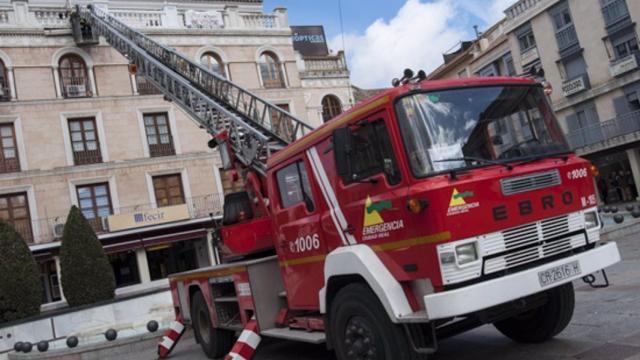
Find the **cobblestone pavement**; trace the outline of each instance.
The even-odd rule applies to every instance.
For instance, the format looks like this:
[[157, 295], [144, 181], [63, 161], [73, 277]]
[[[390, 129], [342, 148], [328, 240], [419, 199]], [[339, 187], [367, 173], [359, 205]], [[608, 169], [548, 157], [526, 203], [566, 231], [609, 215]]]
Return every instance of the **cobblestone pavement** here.
[[[485, 326], [475, 330], [441, 342], [439, 352], [431, 358], [435, 360], [460, 360], [471, 359], [556, 360], [564, 359], [585, 360], [640, 360], [640, 236], [630, 236], [617, 240], [624, 260], [608, 270], [609, 277], [613, 284], [610, 288], [594, 290], [580, 282], [576, 282], [576, 307], [573, 320], [569, 327], [554, 340], [538, 345], [526, 345], [514, 343], [503, 336], [491, 326]], [[335, 357], [322, 346], [315, 346], [279, 341], [269, 341], [262, 344], [255, 360], [274, 360], [297, 359], [302, 360], [335, 359]], [[192, 337], [187, 337], [180, 342], [171, 359], [206, 359]]]

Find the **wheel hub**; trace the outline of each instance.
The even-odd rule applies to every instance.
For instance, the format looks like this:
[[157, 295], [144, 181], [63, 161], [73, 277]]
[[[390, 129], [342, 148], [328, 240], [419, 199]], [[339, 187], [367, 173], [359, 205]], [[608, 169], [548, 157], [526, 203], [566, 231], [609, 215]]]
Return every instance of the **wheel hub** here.
[[376, 346], [373, 340], [373, 333], [371, 325], [365, 320], [358, 317], [353, 317], [347, 324], [344, 341], [349, 358], [359, 360], [374, 360], [378, 359]]

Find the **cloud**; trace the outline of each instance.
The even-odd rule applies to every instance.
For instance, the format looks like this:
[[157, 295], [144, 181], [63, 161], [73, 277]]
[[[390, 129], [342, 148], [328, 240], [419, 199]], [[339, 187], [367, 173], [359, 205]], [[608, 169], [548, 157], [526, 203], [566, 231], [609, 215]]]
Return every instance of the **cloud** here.
[[[467, 36], [467, 32], [451, 23], [456, 18], [456, 7], [451, 0], [440, 0], [435, 2], [423, 3], [418, 0], [408, 0], [395, 16], [389, 22], [379, 19], [369, 26], [363, 34], [348, 34], [344, 37], [348, 52], [352, 74], [352, 81], [355, 85], [368, 88], [389, 86], [393, 77], [400, 77], [403, 69], [407, 68], [418, 69], [423, 69], [428, 72], [442, 63], [442, 53]], [[330, 47], [335, 50], [342, 48], [342, 38], [338, 36], [330, 41]]]
[[[352, 76], [353, 84], [365, 88], [388, 87], [393, 77], [400, 77], [404, 68], [423, 69], [428, 73], [443, 63], [442, 54], [461, 41], [473, 38], [472, 21], [485, 22], [480, 26], [488, 27], [504, 16], [503, 11], [516, 0], [438, 0], [427, 2], [423, 0], [408, 0], [391, 20], [377, 19], [362, 33], [345, 34], [345, 43]], [[330, 48], [337, 51], [343, 48], [342, 36], [337, 36], [329, 41]]]
[[483, 21], [485, 26], [490, 26], [500, 20], [504, 17], [504, 11], [518, 0], [492, 0], [488, 1], [468, 0], [459, 1], [459, 5], [465, 10], [471, 13]]

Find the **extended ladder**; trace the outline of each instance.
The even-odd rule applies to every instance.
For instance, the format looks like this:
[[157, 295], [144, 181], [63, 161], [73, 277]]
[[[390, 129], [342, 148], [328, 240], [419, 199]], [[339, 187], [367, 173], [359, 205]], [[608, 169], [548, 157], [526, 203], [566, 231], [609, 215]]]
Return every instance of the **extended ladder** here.
[[143, 76], [190, 115], [198, 124], [214, 136], [225, 132], [233, 155], [241, 162], [262, 174], [266, 173], [267, 161], [269, 156], [312, 130], [311, 126], [282, 109], [211, 71], [176, 51], [160, 44], [142, 33], [133, 29], [111, 15], [95, 6], [90, 6], [85, 9], [77, 7], [73, 25], [75, 39], [78, 44], [95, 44], [98, 37], [103, 36], [109, 44], [137, 66], [137, 74]]

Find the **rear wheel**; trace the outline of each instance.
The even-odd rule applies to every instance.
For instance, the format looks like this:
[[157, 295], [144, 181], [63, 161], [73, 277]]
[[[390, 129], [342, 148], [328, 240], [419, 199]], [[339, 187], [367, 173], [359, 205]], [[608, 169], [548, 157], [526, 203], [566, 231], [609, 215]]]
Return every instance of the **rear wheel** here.
[[231, 349], [235, 341], [235, 333], [231, 331], [214, 328], [212, 324], [210, 314], [205, 300], [201, 292], [196, 292], [193, 297], [191, 304], [191, 317], [196, 340], [201, 346], [204, 352], [209, 358], [214, 359], [225, 356]]
[[554, 337], [564, 330], [570, 322], [573, 315], [575, 303], [574, 289], [572, 282], [546, 291], [547, 298], [547, 302], [542, 306], [505, 320], [499, 321], [494, 324], [497, 329], [506, 336], [517, 342], [530, 343], [538, 343], [546, 341]]
[[418, 355], [411, 350], [411, 346], [402, 327], [392, 323], [388, 316], [386, 311], [375, 295], [365, 284], [351, 284], [340, 290], [331, 304], [330, 317], [330, 329], [336, 354], [339, 360], [393, 360], [397, 359], [418, 360], [426, 359], [426, 356]]

